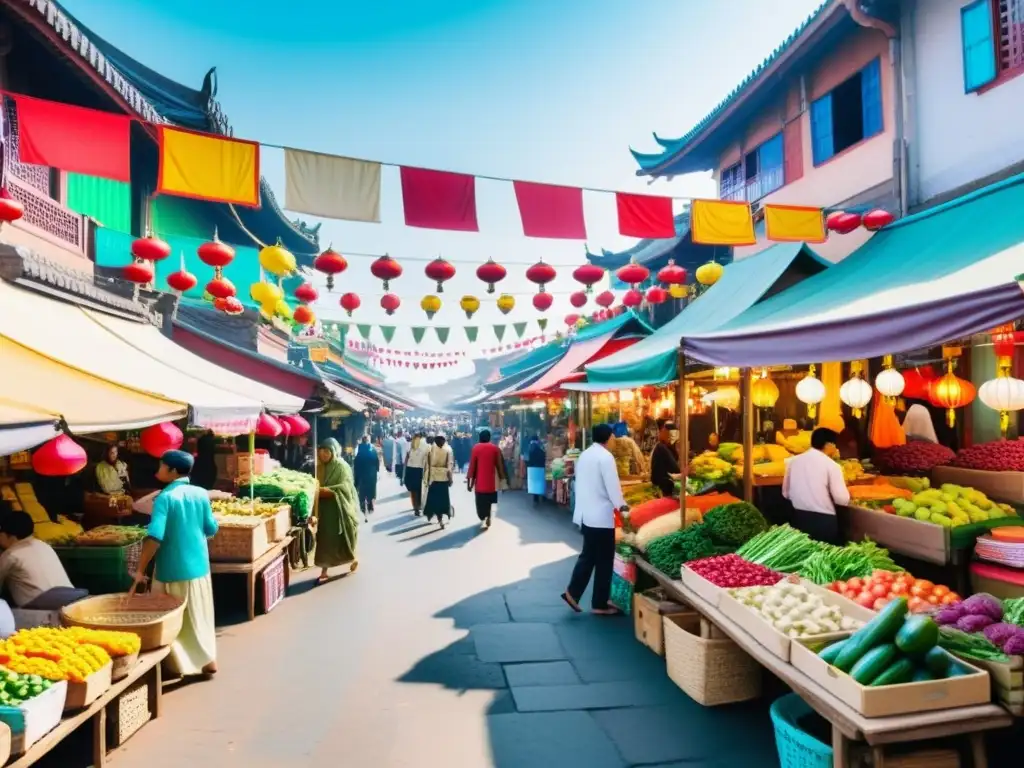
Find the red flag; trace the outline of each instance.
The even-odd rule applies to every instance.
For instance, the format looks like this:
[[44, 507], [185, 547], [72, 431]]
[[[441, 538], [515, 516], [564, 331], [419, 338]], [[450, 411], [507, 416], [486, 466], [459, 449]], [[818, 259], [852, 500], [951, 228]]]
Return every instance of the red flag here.
[[618, 219], [620, 235], [643, 238], [671, 238], [676, 235], [671, 198], [636, 194], [616, 193]]
[[531, 237], [586, 240], [582, 189], [578, 188], [519, 181], [513, 183], [522, 223], [524, 236]]
[[47, 166], [70, 172], [106, 178], [124, 182], [130, 182], [130, 134], [131, 120], [127, 116], [21, 96], [17, 96], [19, 143], [19, 158], [22, 163]]
[[411, 227], [474, 232], [479, 231], [477, 217], [475, 194], [475, 176], [402, 166], [400, 170], [402, 193], [406, 225]]

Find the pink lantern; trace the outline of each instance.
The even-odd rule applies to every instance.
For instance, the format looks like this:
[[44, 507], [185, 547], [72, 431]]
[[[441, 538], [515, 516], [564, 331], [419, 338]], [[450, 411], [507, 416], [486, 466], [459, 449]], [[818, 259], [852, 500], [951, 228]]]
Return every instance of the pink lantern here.
[[283, 427], [280, 421], [275, 417], [265, 412], [261, 412], [256, 427], [255, 432], [256, 436], [262, 437], [273, 438], [279, 437], [283, 431]]
[[65, 434], [60, 434], [40, 447], [33, 453], [31, 461], [33, 469], [38, 475], [52, 477], [61, 477], [73, 475], [82, 470], [86, 465], [88, 460], [85, 450]]
[[181, 430], [172, 422], [164, 422], [147, 428], [140, 433], [140, 443], [143, 450], [149, 455], [159, 459], [166, 451], [179, 449], [183, 443], [184, 436]]
[[295, 436], [302, 435], [310, 431], [311, 427], [307, 420], [299, 414], [291, 414], [278, 417], [283, 424], [287, 424], [290, 430], [290, 435]]

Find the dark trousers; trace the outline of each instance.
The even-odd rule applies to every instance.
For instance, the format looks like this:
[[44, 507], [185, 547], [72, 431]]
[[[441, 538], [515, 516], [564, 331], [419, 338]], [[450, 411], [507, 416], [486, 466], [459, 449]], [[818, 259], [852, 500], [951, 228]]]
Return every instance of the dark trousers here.
[[597, 609], [607, 609], [610, 598], [615, 549], [615, 528], [594, 528], [583, 525], [582, 529], [583, 539], [583, 547], [574, 568], [568, 589], [569, 595], [578, 603], [586, 589], [593, 573], [594, 581], [592, 596], [592, 608]]
[[792, 526], [805, 533], [815, 540], [839, 546], [845, 543], [841, 538], [838, 516], [812, 511], [800, 510], [793, 507]]
[[484, 521], [490, 519], [492, 512], [492, 506], [497, 503], [497, 494], [494, 492], [475, 492], [475, 501], [476, 511], [480, 521]]
[[401, 463], [397, 463], [395, 469], [395, 473], [397, 477], [400, 481], [404, 481], [404, 465]]
[[365, 489], [360, 487], [357, 491], [360, 505], [360, 510], [365, 513], [374, 511], [374, 497], [375, 495], [371, 489]]

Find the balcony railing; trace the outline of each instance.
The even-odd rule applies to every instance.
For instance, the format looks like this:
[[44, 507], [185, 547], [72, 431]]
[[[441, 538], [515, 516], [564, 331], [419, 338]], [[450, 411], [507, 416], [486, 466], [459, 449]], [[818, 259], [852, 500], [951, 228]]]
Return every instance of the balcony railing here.
[[720, 191], [720, 200], [756, 202], [780, 188], [784, 185], [784, 172], [781, 167], [764, 171], [743, 183], [722, 187]]

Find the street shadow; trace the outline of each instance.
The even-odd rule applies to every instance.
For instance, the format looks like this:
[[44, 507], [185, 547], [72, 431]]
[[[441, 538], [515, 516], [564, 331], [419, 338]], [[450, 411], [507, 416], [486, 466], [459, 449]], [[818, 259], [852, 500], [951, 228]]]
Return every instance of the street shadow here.
[[426, 537], [441, 533], [443, 529], [431, 523], [424, 523], [417, 527], [418, 529], [429, 525], [429, 529], [398, 540], [401, 543], [411, 542]]
[[377, 533], [395, 530], [416, 520], [416, 517], [411, 517], [409, 512], [396, 513], [394, 516], [381, 521], [373, 523], [373, 532]]
[[[417, 556], [439, 551], [461, 548], [483, 533], [477, 525], [459, 528], [453, 528], [442, 537], [432, 540], [417, 547], [410, 552], [408, 556]], [[401, 541], [409, 541], [419, 537], [411, 537]]]
[[405, 522], [411, 523], [410, 524], [402, 528], [388, 532], [387, 535], [391, 537], [397, 537], [423, 528], [427, 526], [433, 526], [434, 524], [422, 518], [414, 518], [411, 520]]

